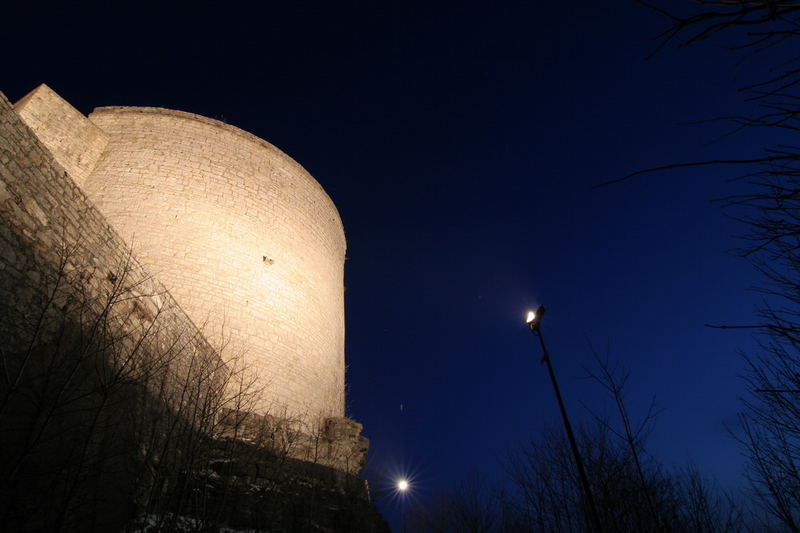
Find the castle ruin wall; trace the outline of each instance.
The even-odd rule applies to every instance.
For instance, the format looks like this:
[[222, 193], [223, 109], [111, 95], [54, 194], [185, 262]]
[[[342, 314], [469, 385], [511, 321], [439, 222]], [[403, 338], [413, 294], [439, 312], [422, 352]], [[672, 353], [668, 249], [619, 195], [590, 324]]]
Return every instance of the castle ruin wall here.
[[[48, 323], [45, 329], [40, 329], [43, 308], [59, 309], [64, 301], [48, 301], [56, 277], [64, 275], [62, 282], [70, 285], [66, 290], [96, 306], [87, 320], [103, 311], [104, 303], [118, 281], [125, 284], [125, 293], [109, 318], [118, 340], [130, 344], [125, 350], [137, 349], [133, 345], [150, 335], [148, 342], [177, 344], [177, 355], [170, 365], [173, 375], [186, 375], [195, 360], [223, 363], [215, 346], [208, 342], [203, 325], [196, 323], [148, 265], [154, 262], [141, 259], [131, 252], [131, 247], [57, 159], [58, 145], [53, 149], [35, 134], [0, 91], [0, 334], [5, 355], [24, 353], [35, 342], [47, 342], [47, 336], [56, 336], [59, 323]], [[285, 428], [296, 442], [287, 452], [294, 458], [326, 465], [355, 474], [363, 465], [368, 440], [359, 436], [361, 425], [335, 415], [326, 419], [317, 427], [306, 427], [310, 434], [296, 434], [291, 421], [247, 415], [254, 434], [272, 426]], [[343, 239], [338, 214], [327, 235], [335, 246]], [[320, 192], [320, 186], [312, 182], [308, 187]], [[152, 347], [157, 353], [163, 344]], [[78, 137], [72, 141], [77, 144], [83, 141]], [[333, 205], [322, 203], [324, 210]], [[230, 326], [235, 334], [236, 323]]]
[[[45, 313], [71, 308], [75, 316], [64, 318], [81, 322], [81, 326], [93, 327], [92, 321], [103, 321], [114, 325], [118, 342], [128, 345], [126, 351], [149, 335], [148, 343], [167, 339], [180, 349], [168, 366], [177, 374], [191, 366], [190, 358], [211, 360], [218, 366], [224, 365], [218, 353], [161, 283], [136, 260], [129, 247], [50, 152], [21, 119], [4, 95], [0, 92], [0, 336], [5, 354], [15, 354], [29, 350], [32, 344], [46, 341], [64, 324], [42, 319]], [[118, 301], [113, 299], [112, 294], [120, 294]]]
[[[192, 376], [198, 361], [209, 361], [214, 369], [224, 368], [218, 353], [162, 283], [131, 252], [130, 247], [58, 160], [59, 147], [76, 146], [85, 140], [78, 134], [68, 142], [49, 144], [37, 136], [0, 92], [0, 334], [4, 372], [0, 434], [4, 453], [0, 454], [0, 492], [4, 500], [3, 523], [13, 531], [120, 531], [135, 513], [140, 487], [150, 488], [144, 479], [164, 464], [164, 458], [150, 452], [164, 450], [147, 431], [148, 427], [173, 421], [159, 418], [146, 419], [147, 423], [132, 427], [133, 413], [141, 407], [128, 392], [143, 390], [168, 409], [184, 406], [175, 418], [189, 416], [204, 402], [202, 396], [186, 389], [168, 390], [168, 385]], [[367, 440], [357, 436], [362, 426], [347, 419], [327, 419], [320, 434], [301, 436], [302, 450], [287, 450], [289, 456], [331, 467], [332, 473], [316, 474], [325, 494], [336, 496], [336, 486], [323, 484], [344, 479], [338, 472], [356, 473], [362, 465]], [[102, 360], [107, 353], [132, 355], [145, 343], [147, 354], [159, 354], [164, 346], [177, 345], [174, 359], [160, 360], [146, 372], [122, 374], [121, 395], [113, 395], [108, 387], [119, 365], [142, 359]], [[96, 325], [113, 336], [97, 338], [87, 346], [101, 348], [76, 365], [60, 357], [77, 355], [64, 346], [64, 328], [87, 325], [82, 334], [90, 333]], [[254, 502], [252, 485], [246, 484], [247, 489], [237, 504], [251, 515], [263, 511], [263, 501], [276, 505], [271, 490], [259, 491], [267, 498]], [[291, 494], [279, 504], [296, 506], [305, 502]], [[250, 469], [261, 473], [274, 463], [257, 463]], [[291, 468], [302, 474], [307, 464], [289, 461]], [[109, 306], [109, 297], [121, 287], [120, 297]], [[22, 380], [7, 379], [19, 368]], [[326, 513], [336, 520], [343, 513], [332, 513], [326, 504]], [[225, 439], [213, 440], [224, 453]], [[151, 379], [149, 383], [126, 378], [136, 376]], [[296, 483], [308, 485], [309, 474]], [[155, 368], [164, 369], [160, 376], [152, 375]], [[47, 321], [54, 316], [70, 322]]]
[[117, 107], [95, 109], [88, 119], [44, 85], [16, 103], [20, 115], [65, 168], [76, 177], [82, 190], [133, 249], [139, 261], [163, 283], [181, 307], [216, 345], [225, 344], [229, 354], [243, 355], [246, 366], [254, 372], [265, 395], [256, 412], [318, 424], [323, 417], [344, 415], [344, 323], [343, 294], [344, 232], [334, 204], [319, 185], [300, 165], [269, 143], [228, 124], [189, 113], [155, 108]]
[[88, 120], [78, 111], [45, 85], [41, 85], [14, 104], [15, 110], [26, 124], [34, 131], [39, 139], [76, 183], [82, 185], [96, 165], [108, 142], [108, 136]]

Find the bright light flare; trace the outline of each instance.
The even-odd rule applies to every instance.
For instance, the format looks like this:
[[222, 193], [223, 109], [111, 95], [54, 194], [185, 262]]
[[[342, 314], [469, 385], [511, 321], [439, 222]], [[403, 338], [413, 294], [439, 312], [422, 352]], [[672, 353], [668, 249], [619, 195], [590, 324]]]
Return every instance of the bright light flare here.
[[404, 492], [408, 490], [410, 486], [408, 480], [404, 479], [400, 479], [397, 483], [397, 488], [400, 492]]
[[536, 318], [536, 312], [530, 309], [527, 313], [526, 318], [526, 322], [527, 324], [531, 324]]

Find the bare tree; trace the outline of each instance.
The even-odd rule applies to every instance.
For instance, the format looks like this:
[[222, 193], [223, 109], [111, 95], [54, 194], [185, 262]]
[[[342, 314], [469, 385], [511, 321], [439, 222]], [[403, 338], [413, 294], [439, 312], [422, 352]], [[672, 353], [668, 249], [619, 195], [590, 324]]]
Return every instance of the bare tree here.
[[645, 441], [655, 419], [655, 400], [651, 401], [649, 409], [640, 423], [635, 426], [629, 414], [625, 400], [624, 390], [630, 376], [628, 371], [611, 366], [608, 358], [602, 360], [593, 348], [594, 357], [599, 371], [587, 370], [588, 377], [601, 386], [612, 397], [619, 420], [619, 430], [605, 418], [594, 416], [598, 421], [627, 446], [630, 460], [635, 471], [646, 506], [634, 506], [635, 519], [639, 528], [648, 527], [657, 530], [665, 529], [669, 520], [667, 516], [662, 516], [663, 510], [656, 504], [654, 490], [646, 477], [644, 464], [645, 458]]
[[[762, 154], [744, 158], [731, 157], [691, 162], [673, 163], [636, 171], [622, 177], [610, 180], [597, 186], [608, 185], [657, 171], [716, 165], [752, 166], [755, 171], [746, 173], [743, 179], [752, 179], [755, 187], [770, 186], [761, 180], [766, 177], [796, 176], [797, 164], [800, 159], [800, 148], [791, 138], [800, 131], [800, 72], [797, 40], [800, 35], [800, 3], [796, 0], [688, 0], [676, 6], [676, 2], [659, 2], [648, 0], [635, 0], [640, 4], [663, 15], [668, 22], [666, 29], [654, 39], [659, 43], [654, 54], [672, 43], [680, 47], [689, 47], [712, 40], [761, 72], [761, 77], [740, 88], [745, 100], [753, 105], [751, 113], [716, 117], [711, 120], [731, 126], [724, 135], [731, 135], [744, 129], [765, 128], [781, 132], [788, 142], [763, 147]], [[762, 195], [759, 191], [745, 200], [749, 201]]]
[[[253, 411], [261, 393], [251, 373], [235, 354], [223, 359], [225, 346], [212, 347], [164, 290], [137, 265], [130, 251], [108, 272], [95, 272], [85, 265], [86, 253], [80, 242], [62, 247], [55, 263], [41, 262], [36, 269], [38, 284], [31, 289], [29, 305], [3, 310], [1, 329], [12, 334], [0, 349], [0, 491], [2, 497], [0, 531], [110, 531], [147, 522], [149, 531], [191, 530], [227, 520], [225, 492], [239, 479], [221, 477], [211, 468], [215, 463], [247, 462], [268, 448], [273, 479], [291, 452], [292, 432], [283, 432], [282, 444], [264, 437], [266, 430], [275, 431], [275, 425], [246, 429], [244, 422]], [[251, 436], [255, 445], [243, 446]], [[138, 515], [144, 522], [131, 521]]]
[[662, 14], [668, 22], [666, 30], [658, 37], [660, 49], [670, 44], [686, 47], [708, 42], [725, 47], [756, 74], [741, 90], [751, 112], [713, 118], [728, 127], [725, 136], [745, 130], [760, 129], [772, 132], [775, 144], [761, 147], [761, 153], [745, 158], [736, 157], [672, 164], [638, 171], [607, 183], [612, 183], [660, 170], [712, 165], [731, 165], [750, 189], [743, 194], [728, 196], [723, 203], [747, 228], [740, 254], [752, 263], [764, 281], [760, 289], [765, 296], [765, 302], [758, 311], [760, 320], [755, 323], [720, 327], [752, 329], [756, 334], [761, 347], [758, 354], [747, 356], [748, 370], [746, 377], [748, 392], [736, 434], [749, 458], [748, 476], [755, 494], [765, 509], [789, 531], [800, 531], [800, 473], [800, 297], [800, 65], [800, 40], [800, 3], [796, 0], [697, 0], [679, 5], [639, 0], [641, 4]]

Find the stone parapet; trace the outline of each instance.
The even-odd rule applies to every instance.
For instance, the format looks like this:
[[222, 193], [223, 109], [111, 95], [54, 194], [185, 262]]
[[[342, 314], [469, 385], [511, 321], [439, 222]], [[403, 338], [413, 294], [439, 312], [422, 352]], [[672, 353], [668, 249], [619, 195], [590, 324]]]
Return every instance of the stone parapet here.
[[46, 85], [42, 84], [14, 104], [15, 110], [24, 122], [35, 131], [38, 138], [77, 184], [82, 185], [94, 169], [109, 141], [108, 135]]
[[300, 421], [280, 418], [269, 415], [261, 415], [251, 412], [227, 411], [220, 421], [218, 437], [241, 440], [290, 458], [329, 467], [355, 475], [362, 469], [365, 463], [369, 444], [368, 439], [360, 435], [363, 426], [353, 420], [342, 417], [325, 418], [319, 425], [309, 426]]

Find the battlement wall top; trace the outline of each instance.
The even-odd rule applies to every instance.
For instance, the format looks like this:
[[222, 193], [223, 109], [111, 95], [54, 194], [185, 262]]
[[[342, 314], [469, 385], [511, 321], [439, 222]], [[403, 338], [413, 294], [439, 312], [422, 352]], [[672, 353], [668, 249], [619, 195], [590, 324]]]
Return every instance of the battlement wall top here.
[[14, 109], [24, 122], [35, 131], [39, 139], [75, 181], [79, 185], [83, 185], [97, 163], [109, 141], [109, 137], [86, 117], [45, 84], [41, 84], [14, 104]]
[[197, 122], [237, 136], [247, 142], [261, 146], [270, 152], [272, 157], [280, 159], [286, 166], [293, 167], [293, 175], [302, 175], [319, 190], [336, 213], [341, 226], [341, 218], [333, 201], [324, 189], [305, 168], [290, 156], [269, 142], [255, 135], [228, 123], [218, 120], [189, 112], [158, 107], [136, 106], [102, 106], [94, 109], [88, 118], [91, 120], [105, 114], [132, 114], [151, 115], [176, 118]]

